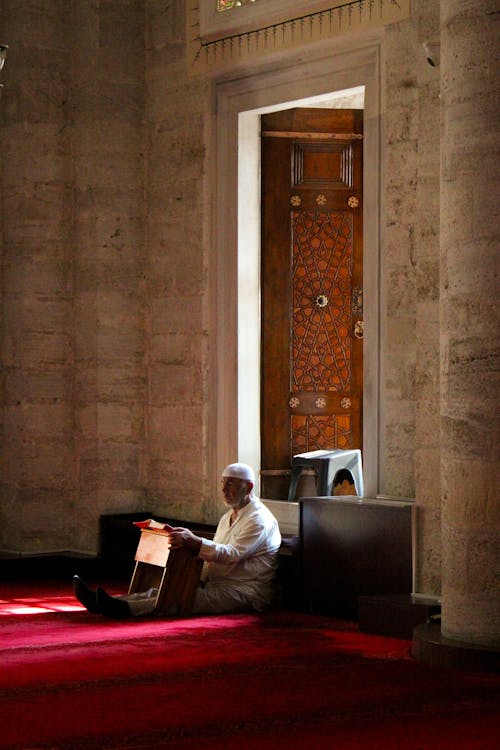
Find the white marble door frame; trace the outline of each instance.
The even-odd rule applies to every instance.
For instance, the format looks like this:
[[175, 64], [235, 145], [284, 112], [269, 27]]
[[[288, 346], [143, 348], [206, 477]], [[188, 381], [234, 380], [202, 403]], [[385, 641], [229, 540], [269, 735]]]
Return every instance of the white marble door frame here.
[[[239, 412], [238, 386], [239, 372], [249, 364], [241, 361], [242, 341], [238, 342], [238, 282], [242, 293], [242, 256], [238, 264], [238, 195], [244, 187], [238, 183], [238, 129], [241, 113], [284, 108], [282, 104], [364, 86], [364, 315], [365, 327], [364, 350], [364, 376], [363, 453], [365, 496], [375, 497], [378, 492], [382, 447], [380, 437], [381, 405], [380, 378], [381, 324], [379, 311], [381, 303], [380, 276], [381, 220], [381, 159], [382, 125], [381, 98], [381, 47], [379, 35], [374, 34], [371, 38], [353, 46], [352, 40], [332, 54], [331, 47], [301, 58], [294, 54], [274, 68], [259, 69], [235, 79], [214, 81], [213, 145], [215, 152], [208, 178], [213, 223], [210, 229], [208, 323], [210, 333], [210, 391], [207, 434], [211, 436], [209, 452], [209, 482], [214, 490], [218, 490], [220, 471], [227, 462], [235, 459], [248, 460], [258, 469], [259, 445], [242, 452], [238, 446], [239, 424], [244, 415]], [[258, 316], [258, 300], [249, 292], [249, 314]], [[259, 406], [257, 393], [248, 393], [248, 403], [252, 398], [258, 423]], [[250, 365], [259, 367], [252, 359]]]

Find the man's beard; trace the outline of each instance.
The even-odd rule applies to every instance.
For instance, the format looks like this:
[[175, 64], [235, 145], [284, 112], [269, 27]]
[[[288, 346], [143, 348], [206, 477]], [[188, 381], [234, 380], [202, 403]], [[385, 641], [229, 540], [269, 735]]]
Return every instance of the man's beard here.
[[224, 498], [224, 502], [227, 507], [233, 509], [238, 509], [247, 497], [247, 492], [243, 491], [235, 497], [231, 499]]

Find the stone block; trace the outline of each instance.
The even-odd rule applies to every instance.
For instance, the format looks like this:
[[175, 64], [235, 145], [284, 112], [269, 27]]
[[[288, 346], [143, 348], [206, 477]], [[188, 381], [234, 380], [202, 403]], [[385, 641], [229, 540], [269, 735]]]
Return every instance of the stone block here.
[[146, 383], [146, 372], [141, 368], [137, 368], [134, 363], [127, 365], [123, 362], [119, 362], [116, 366], [110, 365], [97, 367], [79, 368], [75, 376], [76, 403], [80, 405], [91, 405], [98, 398], [104, 401], [123, 403], [143, 403], [145, 397]]
[[68, 334], [46, 332], [16, 331], [12, 334], [6, 334], [4, 341], [4, 364], [8, 367], [15, 367], [34, 369], [49, 369], [60, 366], [65, 366], [69, 363], [71, 356], [71, 342]]
[[[386, 448], [388, 455], [392, 454], [394, 455], [414, 451], [414, 439], [415, 423], [414, 404], [411, 402], [400, 402], [399, 405], [398, 415], [387, 414], [385, 431], [386, 435]], [[412, 458], [412, 466], [415, 460]]]
[[[4, 135], [2, 142], [2, 150], [5, 193], [9, 192], [22, 181], [24, 175], [29, 172], [30, 178], [35, 182], [58, 183], [68, 183], [72, 177], [71, 163], [68, 157], [69, 149], [66, 139], [61, 136], [61, 127], [64, 127], [64, 123], [50, 121], [36, 127], [30, 135], [29, 151], [25, 141], [18, 138], [19, 123], [13, 124], [9, 117], [9, 125], [3, 125]], [[36, 159], [29, 159], [30, 154], [36, 154]]]
[[136, 294], [128, 294], [112, 288], [108, 289], [99, 286], [95, 307], [100, 326], [105, 326], [109, 328], [115, 327], [119, 329], [126, 326], [136, 329], [142, 329], [141, 310], [142, 312], [142, 301], [138, 298]]
[[22, 485], [27, 488], [31, 487], [45, 489], [60, 489], [69, 490], [72, 486], [74, 478], [73, 451], [73, 446], [60, 440], [31, 445], [31, 455], [22, 457]]
[[150, 7], [146, 16], [146, 48], [147, 52], [146, 59], [146, 70], [149, 70], [149, 63], [153, 56], [152, 52], [156, 50], [164, 52], [165, 48], [169, 46], [166, 40], [171, 38], [172, 31], [171, 28], [170, 14], [158, 10]]
[[472, 536], [466, 529], [453, 527], [449, 522], [449, 517], [447, 502], [446, 498], [443, 514], [443, 590], [448, 592], [452, 591], [468, 594], [470, 581], [469, 570], [470, 544]]
[[[121, 240], [122, 234], [127, 237], [132, 237], [144, 230], [144, 197], [139, 186], [122, 184], [116, 186], [112, 189], [97, 184], [89, 186], [79, 185], [75, 186], [75, 202], [77, 209], [77, 215], [75, 219], [75, 226], [78, 231], [78, 236], [83, 236], [85, 232], [90, 235], [98, 224], [104, 235], [108, 232], [108, 239], [107, 246], [119, 249], [124, 245]], [[101, 247], [95, 247], [95, 252], [99, 251]], [[110, 222], [106, 228], [105, 221]]]
[[410, 173], [410, 169], [406, 180], [402, 180], [399, 175], [388, 180], [386, 184], [386, 221], [388, 225], [395, 223], [400, 223], [404, 225], [413, 225], [415, 220], [417, 179], [416, 181], [416, 172]]
[[[186, 505], [202, 502], [202, 486], [201, 479], [202, 473], [201, 460], [186, 463], [186, 453], [182, 450], [176, 455], [170, 454], [163, 459], [151, 459], [148, 464], [148, 478], [147, 492], [148, 496], [158, 490], [167, 495], [172, 501], [181, 502], [188, 499]], [[201, 452], [197, 455], [201, 457]]]
[[[417, 296], [417, 310], [423, 310], [426, 305], [430, 304], [430, 310], [435, 309], [436, 305], [431, 304], [439, 302], [439, 259], [431, 258], [433, 259], [421, 259], [415, 271], [415, 280]], [[424, 312], [428, 317], [430, 311]]]
[[424, 387], [419, 384], [418, 391], [418, 399], [416, 403], [416, 432], [415, 441], [416, 451], [429, 450], [438, 450], [439, 444], [440, 426], [438, 378], [437, 375], [428, 385], [424, 383]]
[[[17, 422], [13, 427], [3, 429], [3, 438], [5, 442], [5, 446], [0, 454], [0, 474], [2, 481], [2, 486], [11, 488], [13, 492], [17, 491], [22, 474], [25, 447], [23, 431], [23, 425]], [[4, 512], [7, 512], [7, 508], [4, 508]]]
[[493, 368], [489, 370], [480, 370], [470, 373], [470, 378], [464, 378], [460, 372], [456, 371], [447, 381], [445, 394], [447, 399], [447, 413], [456, 419], [462, 419], [466, 422], [470, 420], [473, 425], [473, 429], [478, 430], [482, 436], [480, 441], [484, 446], [484, 441], [490, 441], [484, 459], [489, 460], [495, 450], [497, 437], [495, 420], [491, 418], [498, 411], [498, 372]]
[[416, 143], [418, 132], [418, 102], [414, 100], [405, 105], [396, 103], [390, 108], [386, 114], [385, 130], [386, 144], [392, 147], [396, 143]]
[[[35, 182], [30, 179], [29, 188], [14, 190], [3, 196], [5, 215], [8, 221], [12, 220], [20, 225], [33, 223], [55, 223], [61, 232], [60, 223], [71, 219], [71, 187], [65, 183], [57, 182]], [[24, 172], [29, 178], [29, 164]]]
[[[471, 207], [472, 215], [472, 230], [476, 243], [478, 239], [482, 240], [478, 247], [480, 257], [486, 255], [488, 259], [495, 261], [495, 250], [498, 251], [498, 230], [495, 221], [491, 221], [493, 217], [498, 218], [499, 212], [498, 204], [499, 184], [498, 174], [492, 175], [492, 180], [488, 179], [489, 175], [481, 168], [481, 180], [478, 176], [477, 163], [474, 171], [475, 177], [474, 200]], [[491, 164], [497, 160], [492, 157], [486, 157], [486, 161]], [[498, 255], [496, 258], [498, 264]]]
[[387, 346], [387, 352], [393, 354], [401, 355], [402, 357], [414, 359], [416, 326], [416, 318], [411, 314], [411, 310], [408, 310], [406, 315], [393, 316], [387, 317], [386, 324]]
[[150, 403], [158, 405], [165, 404], [181, 404], [185, 405], [201, 403], [203, 385], [201, 365], [197, 366], [180, 363], [173, 364], [153, 363], [149, 369], [148, 390]]
[[[105, 210], [101, 211], [95, 222], [95, 230], [98, 241], [93, 251], [100, 262], [106, 262], [112, 252], [119, 253], [124, 264], [146, 255], [142, 244], [144, 237], [144, 222], [142, 214], [143, 208], [142, 197], [139, 189], [124, 190], [109, 196], [109, 201]], [[103, 189], [102, 194], [103, 200], [108, 200], [107, 191]]]
[[81, 458], [79, 464], [79, 481], [81, 486], [85, 487], [86, 491], [95, 488], [105, 487], [110, 488], [117, 492], [124, 490], [138, 489], [140, 485], [139, 460], [137, 455], [131, 458], [116, 458], [112, 460], [100, 458], [94, 459]]
[[[80, 170], [84, 165], [79, 164], [79, 159], [85, 159], [98, 169], [96, 174], [101, 178], [108, 165], [108, 161], [115, 161], [121, 157], [125, 163], [136, 163], [139, 168], [141, 160], [137, 158], [142, 153], [143, 141], [143, 132], [141, 122], [124, 115], [116, 117], [116, 109], [113, 117], [111, 111], [108, 116], [99, 109], [93, 108], [82, 115], [84, 121], [79, 121], [78, 128], [76, 132], [73, 157], [77, 160], [77, 166]], [[132, 188], [137, 183], [116, 183], [117, 189]], [[107, 107], [112, 108], [111, 94], [107, 95], [103, 93], [99, 95], [104, 98]], [[118, 89], [116, 101], [120, 101], [121, 89], [116, 85]], [[129, 98], [135, 89], [126, 88]], [[138, 107], [140, 103], [140, 97], [137, 102]], [[95, 112], [99, 113], [97, 120]], [[102, 208], [107, 209], [105, 204]], [[88, 124], [85, 119], [89, 120]]]
[[449, 301], [449, 297], [456, 297], [451, 304], [455, 305], [459, 298], [475, 297], [483, 303], [495, 298], [497, 287], [497, 277], [495, 273], [491, 273], [491, 269], [496, 268], [497, 256], [497, 245], [492, 239], [472, 238], [457, 243], [445, 256], [445, 277], [443, 281], [448, 294], [444, 298], [445, 304]]
[[439, 289], [440, 277], [439, 269], [440, 265], [439, 254], [439, 207], [435, 205], [430, 207], [429, 211], [419, 212], [415, 228], [418, 233], [415, 244], [416, 251], [414, 256], [417, 260], [418, 264], [416, 268], [417, 274], [417, 290], [422, 283], [422, 291], [426, 283], [424, 279], [420, 280], [422, 274], [420, 270], [422, 264], [428, 264], [426, 269], [429, 273], [431, 277], [429, 281], [429, 288], [432, 288], [432, 284], [437, 284]]
[[77, 428], [84, 440], [115, 440], [121, 442], [134, 441], [138, 440], [142, 430], [142, 410], [140, 405], [126, 405], [118, 403], [93, 403], [78, 410], [76, 417]]
[[71, 327], [72, 313], [72, 306], [71, 299], [61, 295], [53, 295], [35, 294], [11, 295], [5, 296], [8, 302], [5, 306], [3, 318], [5, 329], [12, 331], [19, 330], [36, 332], [42, 330], [49, 331], [53, 333], [68, 333]]
[[174, 333], [180, 334], [198, 332], [198, 336], [203, 334], [203, 296], [194, 294], [187, 296], [183, 295], [166, 297], [157, 300], [150, 306], [149, 315], [149, 329], [152, 337], [159, 334]]
[[494, 461], [485, 461], [480, 459], [464, 461], [460, 458], [448, 461], [444, 481], [447, 499], [447, 515], [453, 519], [454, 526], [458, 529], [473, 529], [494, 528], [500, 526], [500, 513], [497, 501], [496, 465]]
[[137, 69], [144, 57], [144, 7], [138, 2], [121, 2], [117, 3], [100, 3], [99, 10], [99, 52], [98, 63], [99, 67], [105, 74], [105, 80], [129, 82], [137, 78]]
[[[141, 262], [134, 254], [134, 247], [127, 252], [128, 248], [124, 247], [117, 249], [106, 247], [103, 252], [99, 253], [99, 262], [100, 272], [99, 287], [101, 291], [112, 290], [128, 296], [129, 300], [134, 298], [134, 304], [130, 304], [132, 308], [138, 308], [138, 319], [140, 319], [142, 300], [140, 296], [141, 288]], [[104, 252], [106, 257], [102, 258]]]
[[[18, 2], [4, 3], [3, 10], [4, 23], [8, 23], [9, 30], [12, 35], [12, 40], [16, 38], [28, 48], [32, 47], [35, 53], [38, 49], [51, 50], [56, 50], [64, 47], [64, 41], [69, 22], [68, 15], [64, 13], [65, 3], [60, 0], [52, 0], [48, 3], [44, 0], [34, 0], [26, 6], [20, 6]], [[30, 54], [25, 55], [28, 60], [32, 59]]]
[[40, 371], [26, 371], [15, 367], [5, 371], [4, 386], [5, 404], [16, 404], [22, 401], [28, 400], [32, 403], [61, 401], [70, 403], [72, 395], [72, 375], [69, 367]]
[[189, 251], [196, 250], [189, 253], [194, 260], [193, 267], [186, 263], [181, 263], [177, 264], [175, 275], [175, 284], [178, 294], [183, 295], [202, 294], [205, 290], [205, 272], [202, 263], [202, 259], [199, 255], [199, 248], [195, 248], [191, 245], [186, 249]]
[[127, 327], [100, 325], [97, 340], [99, 362], [105, 365], [113, 365], [121, 362], [125, 365], [136, 363], [137, 365], [142, 364], [144, 355], [144, 343], [142, 330], [138, 327], [134, 330]]
[[386, 451], [382, 477], [381, 476], [380, 491], [381, 494], [395, 497], [413, 497], [415, 493], [415, 483], [413, 467], [414, 454], [413, 451], [396, 450], [393, 448]]
[[98, 357], [97, 323], [95, 311], [88, 311], [85, 315], [81, 315], [77, 317], [78, 325], [75, 334], [73, 344], [74, 358], [79, 368], [86, 368], [97, 367]]
[[12, 528], [8, 538], [17, 551], [31, 553], [64, 550], [74, 548], [72, 544], [73, 513], [72, 508], [72, 494], [65, 490], [37, 488], [19, 490], [16, 500], [16, 507], [15, 524]]
[[[54, 253], [64, 246], [63, 235], [64, 234], [60, 222], [41, 217], [36, 218], [32, 217], [27, 217], [23, 210], [18, 214], [11, 214], [7, 220], [4, 215], [3, 221], [4, 237], [3, 235], [4, 246], [8, 249], [13, 242], [16, 246], [23, 245], [26, 249], [29, 245], [34, 254], [38, 254], [40, 248], [45, 248], [52, 245]], [[12, 252], [8, 252], [12, 257]], [[29, 253], [25, 252], [25, 256]]]
[[417, 499], [418, 507], [416, 564], [417, 562], [416, 579], [416, 591], [439, 597], [441, 593], [441, 520], [440, 509], [435, 507], [421, 507], [418, 497], [418, 484], [417, 487]]
[[[141, 161], [137, 158], [130, 158], [124, 159], [122, 153], [120, 151], [113, 153], [108, 153], [99, 157], [95, 155], [90, 156], [86, 153], [76, 155], [77, 160], [75, 164], [75, 176], [82, 188], [91, 188], [95, 186], [112, 191], [116, 184], [121, 185], [133, 184], [140, 185], [143, 175]], [[107, 127], [104, 123], [102, 127]]]
[[[414, 186], [417, 182], [418, 156], [418, 142], [415, 138], [414, 140], [401, 141], [393, 143], [387, 148], [386, 157], [386, 168], [388, 174], [397, 176], [402, 198], [409, 196], [413, 201], [415, 197]], [[408, 184], [408, 188], [404, 187]]]
[[140, 405], [125, 405], [113, 403], [100, 403], [97, 407], [97, 432], [99, 440], [108, 440], [112, 439], [120, 441], [124, 441], [136, 439], [140, 436], [142, 429], [142, 410]]
[[150, 455], [154, 458], [171, 460], [172, 454], [187, 455], [195, 444], [201, 439], [201, 429], [203, 414], [201, 406], [177, 405], [166, 404], [159, 406], [148, 406], [148, 426], [147, 439]]
[[[196, 240], [196, 231], [202, 232], [196, 228], [201, 220], [200, 215], [190, 206], [183, 205], [193, 234], [186, 236], [186, 230], [181, 218], [179, 206], [173, 215], [169, 215], [167, 219], [160, 213], [154, 221], [150, 219], [148, 225], [149, 247], [148, 252], [145, 256], [149, 275], [155, 275], [156, 264], [168, 262], [171, 266], [175, 265], [174, 260], [179, 253], [183, 259], [184, 246], [190, 248], [197, 260], [201, 257], [201, 245]], [[160, 267], [157, 275], [169, 269]]]
[[441, 192], [441, 235], [446, 238], [446, 247], [454, 247], [465, 242], [469, 242], [473, 235], [473, 228], [472, 213], [470, 208], [473, 204], [474, 185], [471, 180], [467, 186], [462, 181], [454, 180], [448, 180], [445, 176], [444, 188]]
[[488, 456], [491, 449], [491, 430], [485, 425], [481, 415], [474, 411], [473, 407], [448, 401], [448, 413], [443, 417], [442, 424], [443, 433], [447, 444], [443, 448], [443, 456], [453, 456], [460, 455], [462, 460], [467, 461], [477, 459], [484, 455]]
[[409, 267], [415, 256], [415, 232], [413, 224], [403, 224], [392, 220], [384, 229], [384, 242], [382, 250], [383, 262], [387, 274], [393, 265], [403, 265]]
[[[489, 597], [498, 601], [498, 593], [500, 562], [500, 532], [498, 528], [488, 529], [484, 527], [469, 533], [468, 548], [467, 592], [475, 598]], [[500, 616], [500, 603], [497, 611]]]
[[[415, 454], [415, 496], [420, 508], [439, 510], [441, 505], [441, 466], [439, 446], [439, 433], [433, 433], [431, 424], [430, 431], [430, 437], [429, 441], [425, 441], [425, 436], [420, 435], [421, 446], [416, 449]], [[423, 517], [433, 517], [428, 514], [423, 513]]]
[[4, 427], [7, 435], [16, 433], [16, 426], [22, 425], [22, 432], [26, 439], [42, 443], [42, 442], [59, 441], [70, 442], [72, 435], [72, 410], [69, 402], [41, 403], [29, 403], [25, 401], [19, 405], [6, 406], [4, 410]]
[[158, 333], [151, 336], [149, 340], [148, 352], [150, 361], [156, 364], [196, 366], [201, 363], [202, 355], [201, 346], [202, 340], [200, 335], [184, 333]]
[[499, 610], [498, 597], [492, 597], [489, 592], [477, 596], [474, 601], [474, 606], [471, 606], [470, 594], [452, 590], [444, 589], [442, 600], [442, 617], [441, 632], [442, 636], [470, 645], [493, 647], [498, 649], [499, 645], [498, 632]]
[[[415, 389], [417, 400], [417, 412], [421, 419], [419, 426], [423, 427], [429, 418], [432, 424], [436, 418], [436, 412], [439, 413], [439, 384], [440, 380], [439, 365], [439, 350], [437, 347], [435, 351], [428, 350], [424, 351], [419, 350], [417, 357], [417, 364], [415, 368]], [[429, 409], [431, 413], [428, 416], [426, 413]]]
[[156, 301], [153, 302], [154, 298], [168, 296], [170, 297], [175, 294], [175, 270], [170, 257], [170, 253], [161, 245], [155, 248], [154, 256], [151, 257], [145, 267], [145, 282], [148, 293], [150, 315], [159, 303]]
[[5, 264], [3, 272], [6, 287], [11, 295], [17, 294], [22, 298], [27, 298], [36, 295], [46, 295], [51, 296], [68, 295], [70, 291], [70, 265], [64, 261], [46, 261], [42, 258], [33, 258], [30, 267], [9, 261]]
[[154, 96], [148, 95], [147, 100], [147, 107], [151, 122], [159, 122], [171, 120], [176, 109], [181, 112], [186, 121], [191, 117], [210, 110], [210, 88], [208, 80], [196, 77], [186, 78], [185, 74], [186, 70], [183, 54], [177, 60], [166, 63], [163, 59], [169, 48], [151, 50], [149, 60], [147, 75], [150, 92], [155, 92]]
[[198, 115], [192, 115], [183, 122], [182, 116], [180, 122], [176, 121], [170, 123], [163, 121], [157, 125], [151, 135], [150, 143], [153, 160], [151, 167], [151, 174], [154, 178], [159, 176], [165, 161], [176, 170], [186, 165], [189, 173], [195, 165], [202, 165], [205, 155], [205, 145], [202, 138], [205, 116], [201, 111]]
[[386, 273], [387, 278], [386, 285], [386, 303], [391, 317], [396, 317], [401, 314], [407, 316], [415, 309], [416, 297], [416, 281], [414, 269], [405, 264], [387, 266]]
[[[416, 323], [417, 345], [422, 350], [428, 350], [434, 358], [439, 352], [439, 298], [434, 298], [432, 286], [429, 290], [431, 297], [429, 300], [423, 293], [418, 299], [416, 309]], [[434, 364], [437, 368], [439, 364], [439, 356]]]

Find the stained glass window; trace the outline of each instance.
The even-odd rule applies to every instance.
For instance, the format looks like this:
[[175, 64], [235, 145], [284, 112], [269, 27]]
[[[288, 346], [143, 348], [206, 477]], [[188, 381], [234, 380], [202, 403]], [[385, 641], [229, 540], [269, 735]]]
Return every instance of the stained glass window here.
[[217, 0], [217, 11], [220, 12], [232, 9], [235, 7], [243, 5], [250, 2], [254, 2], [257, 0]]

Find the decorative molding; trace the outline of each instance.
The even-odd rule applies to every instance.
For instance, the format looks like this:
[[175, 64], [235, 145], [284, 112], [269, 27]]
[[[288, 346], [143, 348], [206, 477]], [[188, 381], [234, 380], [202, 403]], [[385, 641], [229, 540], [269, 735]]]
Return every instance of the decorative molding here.
[[[237, 8], [232, 12], [217, 13], [215, 1], [211, 12], [198, 0], [187, 0], [187, 58], [188, 72], [194, 74], [234, 67], [240, 63], [251, 62], [255, 59], [339, 35], [370, 27], [390, 24], [408, 18], [410, 10], [410, 0], [358, 0], [305, 3], [294, 3], [294, 15], [290, 15], [291, 4], [284, 1], [247, 4]], [[231, 25], [224, 25], [213, 17], [230, 17]], [[280, 14], [272, 10], [275, 5], [281, 8]]]
[[[365, 119], [363, 145], [365, 199], [363, 209], [365, 318], [370, 334], [363, 341], [364, 358], [363, 401], [366, 407], [364, 411], [363, 466], [366, 496], [375, 497], [379, 490], [379, 477], [385, 461], [381, 383], [380, 351], [384, 351], [384, 330], [380, 324], [380, 241], [382, 228], [380, 187], [381, 153], [381, 41], [384, 31], [375, 28], [361, 38], [339, 40], [339, 45], [317, 45], [310, 55], [299, 57], [292, 51], [283, 56], [288, 65], [256, 69], [249, 75], [221, 76], [216, 83], [211, 115], [210, 146], [215, 158], [209, 162], [207, 179], [211, 196], [207, 214], [212, 222], [208, 228], [210, 254], [207, 308], [207, 324], [213, 332], [209, 354], [210, 379], [206, 429], [211, 438], [208, 450], [209, 462], [207, 475], [212, 494], [210, 513], [216, 514], [221, 468], [237, 456], [260, 470], [260, 433], [250, 420], [259, 410], [259, 350], [247, 336], [246, 319], [259, 320], [258, 294], [253, 304], [245, 290], [242, 301], [245, 311], [245, 330], [239, 332], [238, 308], [239, 271], [245, 268], [244, 284], [248, 283], [248, 262], [258, 264], [259, 234], [238, 236], [238, 175], [242, 176], [239, 135], [258, 150], [260, 110], [283, 107], [283, 103], [300, 100], [363, 86]], [[249, 357], [256, 357], [256, 379], [244, 393], [244, 401], [251, 401], [251, 409], [240, 412], [239, 385]], [[259, 161], [248, 158], [244, 172], [245, 183], [240, 189], [255, 191], [254, 211], [258, 212]], [[302, 410], [299, 405], [289, 412], [292, 418]], [[289, 393], [288, 397], [304, 398], [303, 394]], [[228, 367], [228, 362], [238, 362], [239, 367]], [[241, 437], [243, 427], [246, 435], [244, 446]]]
[[[199, 5], [200, 11], [199, 17], [200, 37], [204, 42], [211, 41], [236, 34], [252, 31], [274, 24], [280, 23], [304, 16], [323, 11], [345, 4], [346, 0], [262, 0], [256, 3], [245, 0], [233, 0], [233, 7], [220, 11], [218, 0], [202, 0]], [[245, 3], [246, 7], [238, 7]]]

